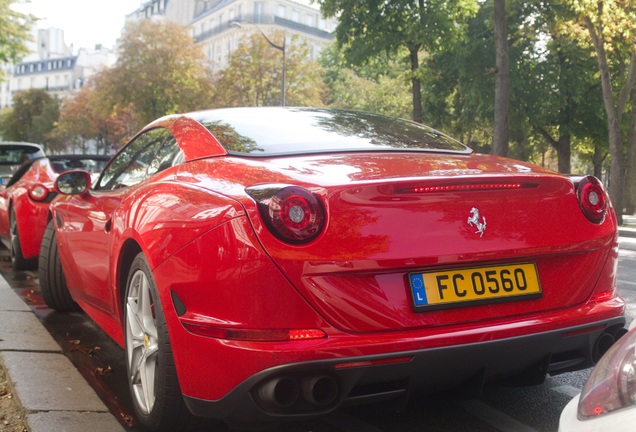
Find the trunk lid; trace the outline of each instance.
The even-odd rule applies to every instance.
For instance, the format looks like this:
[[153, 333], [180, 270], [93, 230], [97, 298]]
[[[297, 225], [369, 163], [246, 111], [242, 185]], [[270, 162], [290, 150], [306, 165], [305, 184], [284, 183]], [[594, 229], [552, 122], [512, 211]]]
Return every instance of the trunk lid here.
[[[420, 154], [398, 159], [376, 154], [343, 154], [339, 155], [272, 159], [264, 163], [251, 164], [262, 182], [302, 185], [317, 194], [322, 201], [327, 217], [325, 229], [317, 239], [305, 245], [289, 245], [278, 240], [264, 227], [254, 205], [246, 207], [264, 248], [305, 298], [334, 326], [348, 332], [371, 332], [469, 322], [568, 307], [584, 302], [595, 288], [608, 254], [615, 242], [615, 222], [612, 215], [599, 225], [590, 223], [580, 211], [572, 180], [565, 176], [518, 162], [481, 155], [458, 155]], [[471, 302], [415, 310], [410, 274], [476, 268], [483, 272], [492, 266], [517, 265], [523, 263], [536, 267], [541, 295]]]

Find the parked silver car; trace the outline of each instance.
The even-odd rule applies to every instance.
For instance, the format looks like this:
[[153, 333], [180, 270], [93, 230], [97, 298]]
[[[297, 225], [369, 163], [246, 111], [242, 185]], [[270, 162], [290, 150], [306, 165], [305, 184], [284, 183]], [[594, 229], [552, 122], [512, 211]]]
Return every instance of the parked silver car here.
[[636, 427], [636, 319], [631, 323], [630, 331], [619, 339], [603, 356], [593, 370], [581, 393], [568, 403], [560, 416], [559, 432], [633, 432]]

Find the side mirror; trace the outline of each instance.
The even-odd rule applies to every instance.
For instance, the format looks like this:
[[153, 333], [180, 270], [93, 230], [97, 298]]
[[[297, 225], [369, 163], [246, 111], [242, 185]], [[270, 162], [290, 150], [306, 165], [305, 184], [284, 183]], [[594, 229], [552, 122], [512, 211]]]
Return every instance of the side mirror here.
[[71, 171], [66, 171], [58, 176], [55, 182], [55, 187], [58, 192], [62, 194], [69, 195], [83, 194], [90, 189], [92, 183], [90, 173], [78, 170], [73, 170]]

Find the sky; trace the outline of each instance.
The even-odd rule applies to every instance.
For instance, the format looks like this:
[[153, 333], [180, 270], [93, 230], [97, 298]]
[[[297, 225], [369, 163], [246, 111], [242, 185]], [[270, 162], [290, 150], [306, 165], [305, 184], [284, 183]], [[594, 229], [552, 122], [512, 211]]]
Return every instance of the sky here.
[[30, 13], [41, 19], [34, 25], [38, 28], [56, 27], [64, 30], [64, 38], [67, 45], [73, 44], [73, 49], [76, 53], [78, 48], [93, 48], [97, 43], [107, 47], [113, 48], [124, 26], [126, 15], [136, 10], [142, 2], [141, 0], [103, 0], [99, 1], [89, 0], [32, 0], [28, 3], [24, 0], [14, 5], [14, 9], [24, 13]]

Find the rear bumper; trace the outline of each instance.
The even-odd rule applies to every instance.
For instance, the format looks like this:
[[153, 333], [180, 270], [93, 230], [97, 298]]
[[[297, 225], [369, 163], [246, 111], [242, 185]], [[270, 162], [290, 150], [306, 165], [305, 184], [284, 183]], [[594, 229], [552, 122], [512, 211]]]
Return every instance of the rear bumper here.
[[262, 371], [246, 379], [220, 400], [212, 401], [185, 396], [186, 405], [195, 415], [220, 419], [230, 422], [258, 422], [305, 418], [324, 414], [346, 405], [374, 402], [408, 396], [412, 390], [434, 393], [456, 389], [480, 391], [484, 384], [505, 380], [523, 384], [541, 383], [547, 373], [556, 374], [592, 366], [598, 357], [598, 343], [624, 326], [625, 320], [622, 316], [592, 323], [533, 334], [475, 343], [374, 355], [300, 362], [273, 367]]

